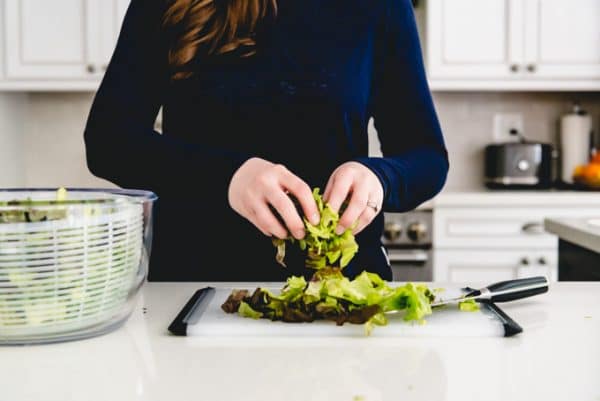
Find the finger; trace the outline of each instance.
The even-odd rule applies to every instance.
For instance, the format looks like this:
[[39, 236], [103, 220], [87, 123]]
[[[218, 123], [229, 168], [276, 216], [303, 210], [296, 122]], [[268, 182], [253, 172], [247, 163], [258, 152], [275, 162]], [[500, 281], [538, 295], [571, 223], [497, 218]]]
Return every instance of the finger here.
[[333, 182], [327, 203], [336, 212], [338, 212], [342, 204], [347, 198], [349, 194], [353, 181], [353, 175], [341, 171], [336, 174], [333, 178]]
[[258, 219], [255, 214], [255, 212], [251, 212], [251, 213], [247, 218], [258, 230], [262, 232], [265, 236], [270, 237], [273, 235], [265, 225], [260, 221]]
[[316, 225], [319, 223], [320, 219], [319, 211], [309, 186], [301, 179], [292, 173], [287, 171], [281, 179], [281, 185], [291, 193], [299, 202], [305, 215], [312, 225]]
[[261, 231], [267, 235], [273, 235], [281, 239], [285, 239], [288, 235], [287, 230], [283, 226], [277, 219], [269, 209], [265, 203], [262, 203], [255, 206], [253, 213], [253, 224], [258, 227]]
[[358, 223], [356, 227], [353, 231], [354, 236], [355, 235], [359, 233], [371, 223], [377, 214], [374, 209], [370, 207], [366, 207], [366, 208], [359, 217], [358, 219]]
[[335, 178], [336, 172], [338, 170], [334, 171], [328, 181], [323, 194], [323, 200], [326, 202], [328, 202], [330, 196], [333, 183]]
[[251, 223], [260, 231], [266, 236], [271, 236], [272, 234], [257, 220], [256, 215], [255, 208], [258, 204], [259, 201], [255, 198], [251, 196], [241, 201], [241, 209], [239, 213], [246, 219]]
[[281, 218], [282, 218], [290, 233], [297, 239], [303, 238], [305, 234], [304, 225], [290, 197], [280, 190], [267, 194], [267, 200], [275, 209]]
[[349, 203], [339, 221], [336, 230], [337, 235], [344, 233], [343, 232], [347, 229], [353, 226], [358, 219], [360, 215], [364, 212], [367, 207], [368, 196], [369, 196], [365, 186], [360, 186], [353, 190], [353, 193]]

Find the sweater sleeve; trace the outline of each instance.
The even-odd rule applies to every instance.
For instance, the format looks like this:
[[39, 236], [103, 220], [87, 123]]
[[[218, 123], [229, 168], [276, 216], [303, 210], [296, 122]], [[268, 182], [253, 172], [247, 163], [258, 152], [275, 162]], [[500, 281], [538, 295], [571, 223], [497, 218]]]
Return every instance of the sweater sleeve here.
[[164, 192], [180, 191], [191, 186], [200, 189], [208, 188], [212, 196], [221, 201], [226, 200], [229, 181], [236, 169], [251, 156], [212, 147], [193, 145], [153, 130], [154, 123], [170, 80], [167, 62], [167, 52], [165, 34], [161, 26], [164, 0], [132, 0], [128, 10], [119, 37], [117, 45], [99, 89], [95, 96], [88, 118], [84, 135], [88, 168], [94, 174], [123, 187], [148, 189], [160, 194]]
[[401, 212], [413, 209], [439, 192], [445, 183], [448, 169], [448, 158], [441, 130], [427, 82], [414, 15], [410, 0], [388, 0], [386, 15], [381, 23], [375, 38], [373, 83], [370, 103], [371, 111], [381, 144], [383, 157], [379, 158], [364, 157], [357, 160], [373, 170], [379, 178], [384, 188], [384, 210]]

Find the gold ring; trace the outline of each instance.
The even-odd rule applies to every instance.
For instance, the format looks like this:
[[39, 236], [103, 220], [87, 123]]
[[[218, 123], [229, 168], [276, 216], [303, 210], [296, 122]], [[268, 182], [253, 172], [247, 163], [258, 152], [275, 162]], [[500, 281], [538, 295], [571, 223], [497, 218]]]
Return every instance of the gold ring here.
[[378, 207], [376, 202], [372, 201], [368, 201], [367, 204], [367, 206], [373, 209], [376, 214], [378, 211]]

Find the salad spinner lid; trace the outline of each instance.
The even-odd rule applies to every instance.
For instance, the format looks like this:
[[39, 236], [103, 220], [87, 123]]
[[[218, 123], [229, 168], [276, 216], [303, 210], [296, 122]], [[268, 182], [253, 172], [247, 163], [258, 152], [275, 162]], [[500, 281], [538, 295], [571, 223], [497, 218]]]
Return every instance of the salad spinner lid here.
[[0, 206], [35, 206], [54, 205], [58, 204], [63, 205], [92, 204], [90, 203], [109, 203], [125, 201], [135, 203], [152, 202], [159, 198], [153, 192], [145, 190], [131, 189], [79, 188], [66, 188], [67, 199], [57, 199], [56, 195], [59, 188], [10, 188], [8, 189], [0, 189]]

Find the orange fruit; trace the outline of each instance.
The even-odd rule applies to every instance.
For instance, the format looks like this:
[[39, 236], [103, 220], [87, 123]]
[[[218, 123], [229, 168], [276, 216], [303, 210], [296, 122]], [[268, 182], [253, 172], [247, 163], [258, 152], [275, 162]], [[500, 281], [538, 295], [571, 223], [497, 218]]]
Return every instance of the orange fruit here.
[[600, 185], [600, 163], [596, 163], [592, 164], [588, 164], [585, 169], [584, 172], [584, 176], [585, 182], [589, 185], [597, 186]]
[[575, 178], [582, 178], [584, 175], [585, 170], [587, 166], [585, 165], [579, 165], [574, 169], [573, 176]]

